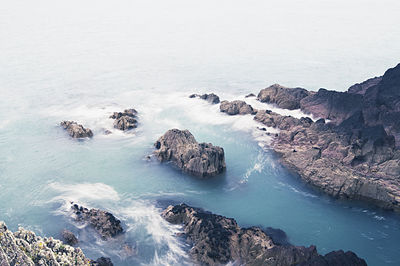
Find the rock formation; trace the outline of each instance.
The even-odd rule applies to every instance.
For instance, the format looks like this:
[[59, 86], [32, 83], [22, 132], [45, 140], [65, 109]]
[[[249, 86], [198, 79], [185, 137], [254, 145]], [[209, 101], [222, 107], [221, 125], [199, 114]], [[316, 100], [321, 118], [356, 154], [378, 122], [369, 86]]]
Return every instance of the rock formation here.
[[123, 111], [125, 112], [114, 112], [110, 117], [110, 118], [115, 119], [114, 124], [114, 128], [116, 128], [122, 130], [128, 130], [136, 128], [138, 123], [136, 117], [137, 119], [137, 111], [134, 109], [127, 109]]
[[163, 136], [159, 138], [155, 144], [155, 154], [160, 162], [170, 161], [185, 172], [201, 177], [212, 176], [222, 173], [226, 167], [225, 165], [224, 152], [223, 148], [207, 143], [198, 143], [192, 134], [188, 130], [170, 129]]
[[271, 237], [258, 227], [244, 228], [239, 227], [234, 219], [210, 213], [198, 208], [191, 207], [184, 204], [174, 206], [170, 206], [163, 211], [162, 216], [169, 222], [175, 224], [183, 224], [184, 233], [184, 237], [192, 246], [189, 252], [192, 259], [197, 263], [204, 265], [220, 265], [234, 262], [243, 265], [321, 265], [325, 266], [334, 265], [350, 265], [348, 266], [366, 265], [365, 261], [352, 252], [335, 251], [323, 256], [318, 254], [315, 246], [305, 247], [301, 247], [289, 245], [280, 245], [274, 242]]
[[[92, 261], [86, 257], [80, 248], [75, 248], [71, 246], [63, 244], [63, 242], [52, 238], [42, 237], [38, 236], [33, 232], [20, 228], [14, 233], [8, 230], [4, 222], [0, 222], [0, 266], [25, 265], [29, 266], [40, 265], [52, 265], [56, 266], [67, 265], [88, 265], [99, 266], [108, 264], [101, 264], [96, 261]], [[106, 259], [110, 263], [112, 264], [110, 260]], [[98, 261], [102, 262], [103, 260]]]
[[256, 112], [252, 107], [252, 106], [243, 101], [237, 100], [229, 102], [230, 101], [222, 101], [220, 105], [220, 111], [223, 112], [227, 113], [229, 115], [238, 115], [255, 114]]
[[216, 94], [212, 93], [208, 94], [204, 94], [202, 95], [194, 94], [190, 95], [189, 98], [199, 98], [207, 101], [212, 104], [216, 104], [220, 103], [220, 99], [219, 98]]
[[80, 206], [76, 204], [72, 204], [71, 208], [74, 214], [77, 221], [86, 222], [94, 228], [104, 240], [106, 240], [119, 234], [123, 232], [123, 229], [121, 225], [121, 222], [110, 213], [102, 210], [96, 209], [88, 209], [84, 207]]
[[60, 124], [68, 133], [71, 137], [75, 138], [79, 138], [92, 137], [93, 135], [92, 131], [89, 129], [84, 128], [83, 126], [73, 121], [62, 121]]
[[281, 108], [288, 109], [292, 110], [300, 108], [300, 100], [310, 95], [310, 92], [302, 88], [287, 88], [282, 86], [278, 84], [275, 84], [271, 86], [260, 91], [257, 97], [258, 100], [262, 102], [274, 104]]
[[392, 209], [400, 209], [400, 153], [394, 146], [394, 138], [386, 133], [382, 126], [366, 126], [363, 121], [363, 117], [360, 112], [347, 119], [337, 126], [332, 123], [325, 123], [324, 118], [314, 122], [308, 118], [299, 119], [288, 116], [284, 116], [268, 111], [259, 111], [254, 119], [270, 127], [275, 127], [281, 130], [278, 137], [272, 143], [273, 149], [280, 154], [283, 163], [300, 174], [303, 180], [321, 189], [334, 197], [355, 199], [371, 201], [385, 208]]

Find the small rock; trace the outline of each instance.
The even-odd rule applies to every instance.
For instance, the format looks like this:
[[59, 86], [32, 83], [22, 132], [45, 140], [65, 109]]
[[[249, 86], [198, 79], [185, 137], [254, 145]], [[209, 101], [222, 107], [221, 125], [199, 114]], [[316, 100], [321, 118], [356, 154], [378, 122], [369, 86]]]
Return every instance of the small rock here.
[[136, 128], [138, 123], [136, 117], [137, 119], [137, 111], [134, 109], [127, 109], [123, 111], [125, 112], [114, 112], [110, 117], [110, 118], [115, 119], [114, 124], [114, 128], [116, 128], [124, 131]]
[[62, 121], [60, 124], [68, 133], [71, 137], [76, 138], [94, 137], [93, 136], [92, 130], [84, 128], [83, 126], [73, 121]]
[[62, 231], [62, 235], [64, 242], [68, 244], [69, 245], [73, 246], [77, 244], [78, 243], [78, 239], [76, 237], [71, 231], [65, 229]]
[[246, 94], [245, 98], [254, 97], [256, 97], [256, 95], [252, 93], [251, 93], [247, 95]]
[[113, 266], [113, 264], [110, 258], [102, 257], [99, 258], [95, 261], [91, 262], [91, 265], [96, 266]]
[[227, 113], [229, 115], [238, 115], [255, 114], [256, 112], [252, 107], [252, 106], [243, 101], [237, 100], [231, 102], [227, 101], [222, 101], [220, 105], [220, 111], [223, 112]]

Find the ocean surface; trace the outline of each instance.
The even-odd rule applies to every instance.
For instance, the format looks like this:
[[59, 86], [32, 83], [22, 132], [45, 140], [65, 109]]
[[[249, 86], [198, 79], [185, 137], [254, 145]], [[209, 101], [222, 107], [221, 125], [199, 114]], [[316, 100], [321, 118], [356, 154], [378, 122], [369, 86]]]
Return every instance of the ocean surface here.
[[[115, 265], [171, 265], [190, 264], [186, 252], [190, 247], [175, 235], [182, 227], [168, 224], [159, 215], [166, 205], [182, 202], [236, 219], [241, 226], [258, 226], [280, 228], [286, 232], [290, 242], [296, 245], [316, 245], [320, 253], [341, 249], [354, 251], [371, 265], [400, 265], [400, 216], [356, 202], [342, 202], [323, 195], [303, 184], [296, 175], [284, 169], [268, 146], [269, 139], [257, 127], [251, 116], [229, 117], [219, 112], [218, 106], [187, 96], [193, 93], [215, 92], [223, 99], [240, 99], [274, 83], [316, 90], [321, 87], [343, 91], [353, 84], [378, 75], [400, 62], [400, 2], [396, 0], [372, 0], [238, 1], [98, 1], [2, 0], [0, 7], [0, 217], [13, 231], [22, 226], [44, 236], [61, 237], [61, 230], [66, 228], [77, 234], [83, 251], [92, 259], [102, 256], [110, 257]], [[210, 142], [225, 148], [227, 171], [220, 176], [203, 180], [186, 175], [167, 164], [161, 164], [151, 157], [153, 144], [165, 131], [172, 128], [189, 129], [198, 141]], [[104, 242], [90, 229], [74, 222], [70, 216], [69, 208], [71, 200], [86, 206], [108, 210], [122, 220], [126, 233], [115, 240]], [[133, 107], [139, 111], [139, 128], [125, 133], [114, 129], [109, 114]], [[72, 140], [58, 125], [61, 120], [74, 120], [92, 129], [95, 135], [91, 140]], [[247, 100], [257, 108], [275, 108], [252, 100]], [[278, 112], [301, 116], [300, 112], [275, 109]], [[103, 135], [105, 129], [112, 131], [110, 135]]]

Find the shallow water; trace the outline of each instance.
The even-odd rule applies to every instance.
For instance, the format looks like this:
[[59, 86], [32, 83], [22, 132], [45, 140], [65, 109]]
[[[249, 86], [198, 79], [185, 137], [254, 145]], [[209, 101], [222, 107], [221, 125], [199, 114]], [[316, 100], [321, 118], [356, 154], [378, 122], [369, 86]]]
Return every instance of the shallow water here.
[[[89, 257], [110, 256], [116, 265], [149, 264], [188, 264], [186, 254], [188, 248], [175, 234], [182, 228], [167, 224], [158, 214], [167, 204], [183, 202], [234, 218], [243, 226], [259, 225], [281, 228], [288, 234], [290, 242], [297, 245], [316, 245], [321, 253], [339, 249], [354, 251], [371, 265], [400, 265], [400, 219], [398, 215], [355, 203], [338, 202], [307, 187], [294, 175], [283, 169], [267, 146], [268, 140], [249, 116], [229, 117], [219, 112], [218, 108], [200, 100], [186, 98], [193, 92], [215, 92], [223, 99], [239, 99], [272, 83], [316, 89], [320, 87], [343, 90], [352, 84], [382, 73], [396, 64], [400, 56], [398, 19], [399, 5], [398, 1], [308, 1], [300, 3], [251, 1], [233, 3], [204, 1], [200, 3], [172, 1], [150, 1], [146, 3], [126, 1], [111, 4], [104, 1], [34, 1], [3, 1], [0, 10], [0, 158], [0, 218], [13, 230], [21, 225], [43, 235], [59, 237], [62, 229], [67, 228], [78, 234], [83, 250]], [[145, 159], [152, 151], [154, 141], [167, 130], [174, 127], [190, 129], [198, 141], [205, 141], [225, 147], [227, 170], [223, 175], [202, 181], [183, 174], [169, 165]], [[90, 229], [74, 223], [68, 215], [69, 201], [109, 210], [122, 220], [127, 233], [115, 241], [105, 242], [94, 237]], [[128, 134], [113, 130], [110, 113], [134, 106], [139, 112], [139, 128]], [[77, 120], [95, 131], [94, 139], [82, 141], [71, 140], [58, 126], [59, 120]], [[258, 109], [272, 107], [247, 99]], [[125, 243], [133, 248], [129, 253], [123, 249]], [[104, 128], [112, 131], [112, 135], [103, 135]], [[295, 110], [291, 115], [300, 116]]]

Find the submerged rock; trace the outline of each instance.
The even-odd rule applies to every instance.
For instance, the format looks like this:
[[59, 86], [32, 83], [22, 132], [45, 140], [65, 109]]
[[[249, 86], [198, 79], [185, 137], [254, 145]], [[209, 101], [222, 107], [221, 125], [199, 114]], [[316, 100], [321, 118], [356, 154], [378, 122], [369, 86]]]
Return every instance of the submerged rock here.
[[92, 260], [91, 265], [96, 266], [113, 266], [113, 264], [110, 258], [101, 257], [96, 260], [97, 261], [93, 261]]
[[310, 92], [302, 88], [287, 88], [282, 86], [278, 84], [274, 84], [269, 87], [262, 90], [258, 93], [257, 99], [262, 102], [276, 104], [278, 107], [292, 110], [300, 108], [300, 101], [304, 98], [310, 95]]
[[230, 101], [222, 101], [220, 105], [220, 111], [223, 112], [224, 112], [230, 115], [238, 115], [255, 114], [256, 112], [252, 107], [252, 106], [243, 101], [237, 100], [229, 102]]
[[74, 234], [68, 230], [64, 229], [62, 232], [62, 235], [64, 242], [68, 244], [69, 245], [73, 246], [77, 244], [78, 242], [78, 240]]
[[114, 215], [108, 212], [102, 210], [96, 209], [88, 209], [84, 207], [80, 206], [76, 204], [72, 204], [71, 209], [75, 215], [75, 219], [78, 221], [86, 222], [92, 226], [99, 234], [102, 238], [102, 239], [106, 240], [117, 235], [122, 233], [123, 229], [121, 225], [121, 221], [117, 219]]
[[68, 133], [71, 137], [76, 138], [94, 137], [93, 136], [92, 130], [84, 128], [83, 126], [73, 121], [62, 121], [60, 124]]
[[211, 103], [212, 104], [216, 104], [220, 103], [220, 99], [219, 98], [216, 94], [212, 93], [208, 94], [204, 94], [202, 95], [194, 94], [190, 95], [189, 98], [199, 98], [207, 101]]
[[210, 143], [198, 143], [192, 134], [188, 130], [170, 129], [163, 136], [159, 138], [155, 144], [156, 149], [154, 153], [160, 162], [170, 161], [184, 171], [193, 175], [204, 177], [209, 176], [213, 176], [222, 173], [226, 167], [223, 148], [216, 146], [214, 146]]
[[323, 256], [318, 254], [315, 246], [305, 247], [300, 247], [289, 245], [280, 245], [274, 242], [271, 237], [258, 227], [244, 228], [239, 227], [234, 219], [210, 213], [198, 208], [194, 208], [181, 203], [180, 205], [170, 206], [163, 211], [162, 216], [169, 222], [173, 224], [183, 224], [184, 236], [192, 246], [189, 252], [192, 259], [197, 263], [204, 265], [217, 265], [226, 264], [232, 262], [242, 265], [330, 265], [366, 265], [365, 261], [352, 252], [335, 251]]
[[4, 222], [0, 222], [0, 265], [4, 266], [15, 265], [27, 265], [31, 266], [36, 265], [90, 265], [91, 261], [90, 259], [86, 258], [81, 249], [64, 244], [62, 241], [51, 238], [43, 238], [30, 231], [20, 228], [14, 233], [8, 230]]
[[251, 93], [247, 95], [246, 94], [245, 98], [254, 97], [256, 97], [256, 95], [252, 93]]
[[136, 117], [137, 119], [137, 111], [134, 109], [127, 109], [123, 111], [125, 112], [114, 112], [110, 117], [110, 118], [115, 119], [114, 124], [114, 128], [116, 128], [124, 131], [136, 128], [138, 123]]

